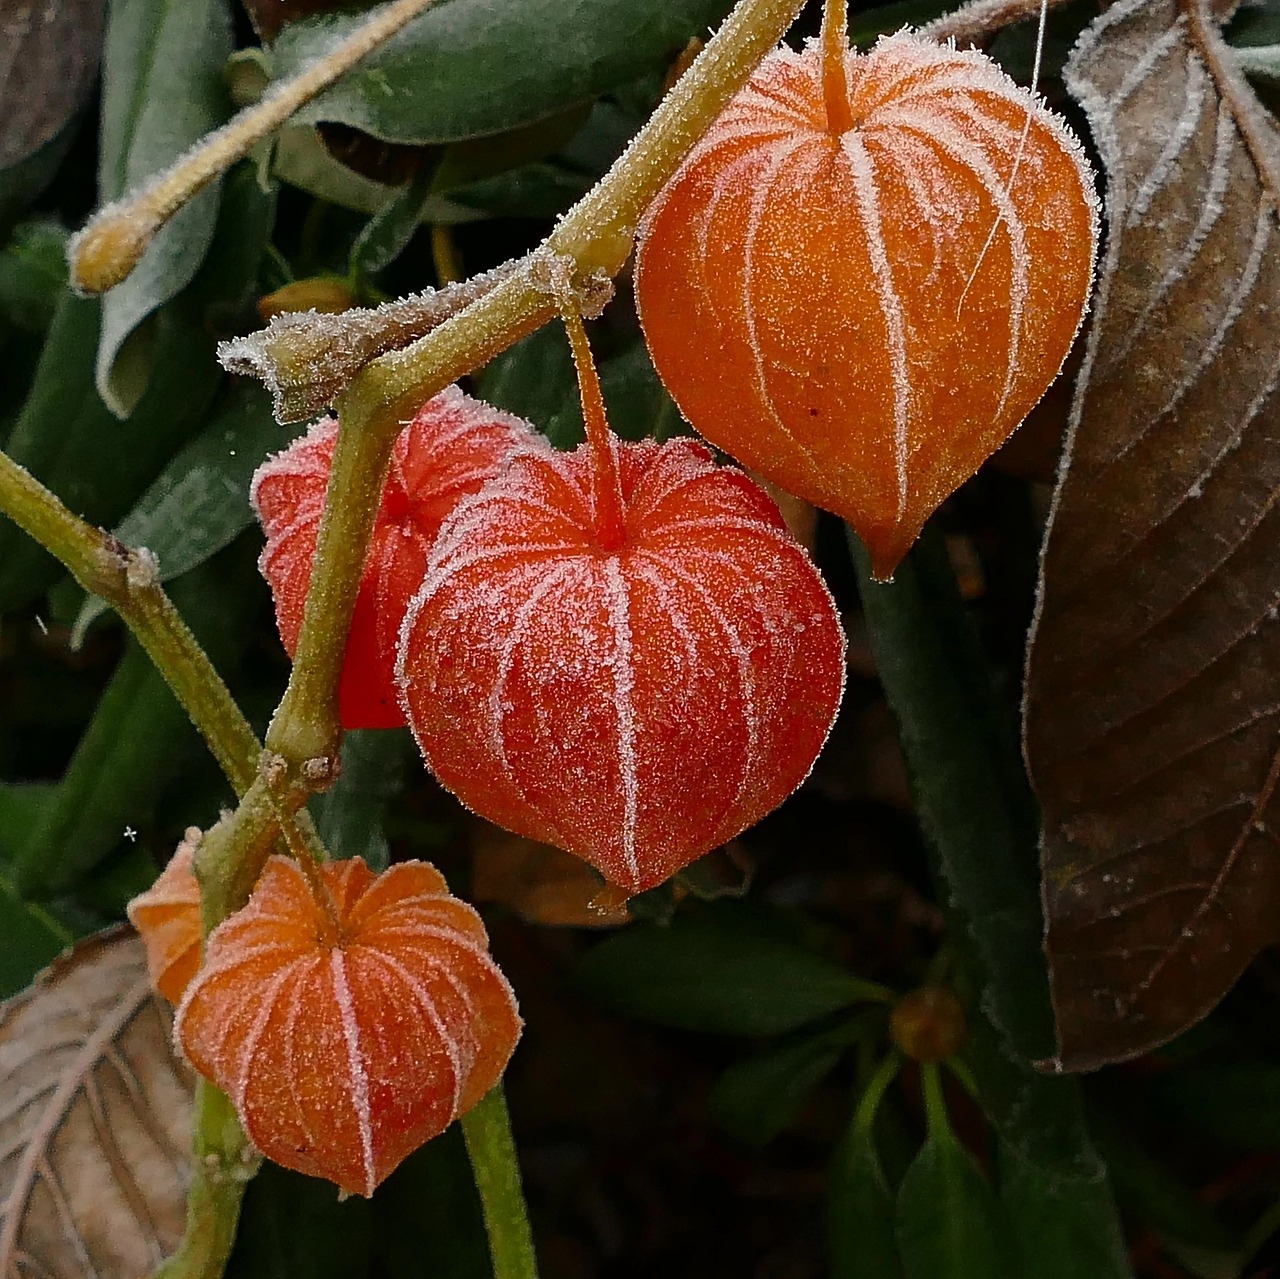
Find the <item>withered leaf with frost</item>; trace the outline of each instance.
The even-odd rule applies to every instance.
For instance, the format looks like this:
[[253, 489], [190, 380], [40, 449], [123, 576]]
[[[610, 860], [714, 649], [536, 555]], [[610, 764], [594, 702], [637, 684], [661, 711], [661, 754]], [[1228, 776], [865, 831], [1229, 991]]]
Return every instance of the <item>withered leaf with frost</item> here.
[[1088, 1069], [1143, 1052], [1173, 1037], [1212, 1009], [1257, 952], [1280, 938], [1280, 624], [1280, 394], [1280, 224], [1280, 144], [1276, 128], [1235, 66], [1219, 32], [1224, 13], [1192, 0], [1122, 0], [1093, 22], [1067, 64], [1067, 84], [1086, 111], [1106, 172], [1106, 241], [1088, 346], [1043, 562], [1040, 607], [1028, 668], [1026, 747], [1033, 781], [1043, 806], [1047, 942], [1063, 1069]]
[[150, 1273], [179, 1243], [184, 1226], [194, 1079], [171, 1049], [169, 1007], [150, 987], [143, 944], [130, 929], [117, 929], [86, 942], [52, 966], [28, 991], [0, 1007], [0, 1275], [5, 1279], [134, 1279]]

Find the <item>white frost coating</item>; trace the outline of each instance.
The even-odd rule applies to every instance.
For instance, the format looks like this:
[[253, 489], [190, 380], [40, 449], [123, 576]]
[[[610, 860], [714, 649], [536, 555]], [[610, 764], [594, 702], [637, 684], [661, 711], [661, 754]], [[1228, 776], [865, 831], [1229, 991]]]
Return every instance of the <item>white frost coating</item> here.
[[244, 1113], [247, 1090], [252, 1078], [252, 1065], [280, 991], [287, 980], [296, 976], [297, 964], [290, 964], [281, 969], [270, 982], [265, 991], [258, 995], [259, 1007], [249, 1034], [244, 1043], [235, 1073], [231, 1095], [238, 1110]]
[[[1224, 345], [1227, 334], [1239, 318], [1249, 295], [1258, 281], [1272, 231], [1274, 211], [1264, 200], [1259, 205], [1249, 256], [1230, 299], [1215, 329], [1195, 365], [1173, 390], [1169, 399], [1151, 419], [1152, 425], [1173, 411], [1200, 376], [1216, 358]], [[1231, 437], [1206, 470], [1191, 487], [1201, 490], [1226, 453], [1238, 444], [1242, 430]], [[1242, 429], [1261, 406], [1259, 399], [1242, 421]], [[1268, 380], [1263, 398], [1269, 395], [1273, 387]], [[1188, 496], [1200, 496], [1189, 492]]]
[[423, 1013], [434, 1029], [449, 1059], [452, 1073], [452, 1091], [451, 1114], [455, 1119], [459, 1111], [464, 1073], [461, 1050], [457, 1042], [449, 1033], [436, 1007], [433, 996], [421, 979], [388, 953], [370, 948], [365, 951], [368, 958], [382, 965], [407, 987]]
[[737, 181], [742, 173], [752, 171], [759, 163], [759, 154], [752, 150], [718, 173], [712, 188], [711, 196], [699, 213], [694, 237], [700, 266], [705, 278], [711, 245], [711, 235], [715, 218], [722, 200], [727, 194], [736, 193]]
[[935, 206], [933, 186], [925, 181], [915, 163], [911, 163], [903, 151], [921, 151], [925, 150], [919, 139], [908, 133], [900, 132], [897, 148], [885, 148], [885, 157], [893, 159], [919, 215], [919, 224], [928, 228], [931, 237], [932, 265], [922, 287], [929, 288], [935, 284], [940, 274], [943, 256], [942, 251], [942, 238], [939, 226], [939, 209]]
[[1126, 226], [1136, 227], [1146, 215], [1154, 198], [1167, 184], [1184, 150], [1197, 131], [1207, 94], [1209, 77], [1199, 59], [1194, 59], [1188, 65], [1188, 84], [1183, 109], [1151, 169], [1138, 187], [1125, 218]]
[[[742, 716], [747, 735], [744, 765], [733, 800], [725, 811], [733, 811], [743, 798], [761, 762], [761, 757], [757, 719], [755, 681], [751, 666], [750, 651], [737, 631], [698, 577], [685, 571], [672, 562], [659, 559], [650, 552], [641, 550], [635, 556], [636, 561], [645, 560], [654, 565], [659, 576], [665, 574], [678, 580], [699, 596], [710, 615], [724, 633], [727, 649], [737, 665], [743, 707]], [[741, 564], [730, 557], [724, 557], [731, 573], [741, 572]]]
[[619, 767], [623, 791], [624, 809], [622, 838], [624, 859], [629, 870], [638, 879], [640, 875], [636, 846], [639, 789], [638, 764], [635, 748], [636, 724], [633, 700], [634, 682], [632, 640], [629, 616], [629, 592], [615, 555], [604, 562], [603, 582], [610, 625], [613, 631], [615, 650], [612, 666], [614, 681], [614, 701], [618, 730]]
[[877, 285], [877, 295], [886, 325], [894, 393], [894, 448], [898, 506], [897, 518], [902, 519], [906, 511], [907, 495], [908, 424], [910, 391], [906, 354], [904, 315], [894, 282], [881, 223], [874, 171], [863, 139], [855, 131], [842, 136], [841, 149], [850, 164], [855, 195], [862, 214], [869, 254]]
[[686, 673], [700, 670], [699, 645], [698, 637], [688, 623], [668, 589], [661, 573], [650, 555], [634, 555], [632, 565], [636, 579], [645, 582], [654, 592], [662, 602], [666, 619], [683, 642]]
[[290, 1004], [283, 1030], [283, 1037], [285, 1053], [284, 1068], [289, 1087], [292, 1116], [300, 1125], [313, 1148], [319, 1146], [320, 1142], [309, 1121], [308, 1109], [304, 1105], [298, 1089], [300, 1073], [295, 1064], [295, 1047], [297, 1036], [297, 1021], [302, 1008], [302, 997], [305, 983], [297, 980], [292, 987]]
[[765, 208], [772, 196], [774, 185], [787, 161], [810, 140], [802, 137], [793, 140], [776, 154], [764, 176], [760, 178], [753, 192], [745, 243], [742, 294], [743, 313], [756, 377], [756, 390], [764, 407], [778, 429], [807, 460], [816, 473], [819, 469], [816, 460], [806, 443], [794, 436], [779, 414], [768, 388], [765, 373], [765, 363], [757, 331], [753, 298], [755, 241], [761, 225]]
[[[899, 118], [901, 127], [910, 129], [923, 139], [930, 141], [956, 162], [973, 174], [996, 206], [997, 226], [1004, 225], [1008, 236], [1012, 266], [1010, 286], [1010, 327], [1005, 378], [996, 416], [1003, 413], [1016, 379], [1029, 290], [1031, 262], [1026, 243], [1024, 222], [1010, 195], [1009, 187], [990, 163], [981, 144], [965, 137], [963, 133], [942, 127], [941, 120], [921, 117], [909, 119], [904, 112]], [[977, 114], [974, 122], [984, 125], [989, 122]]]
[[507, 779], [528, 803], [524, 787], [514, 773], [507, 755], [504, 724], [505, 716], [503, 701], [517, 651], [523, 642], [535, 613], [547, 595], [561, 586], [573, 568], [578, 568], [581, 574], [581, 562], [572, 561], [553, 567], [519, 608], [511, 624], [511, 631], [505, 638], [499, 651], [496, 677], [488, 708], [489, 749], [498, 761]]
[[[1111, 97], [1099, 101], [1105, 101], [1111, 112], [1116, 112], [1153, 72], [1159, 63], [1172, 53], [1182, 48], [1186, 33], [1186, 19], [1181, 13], [1175, 20], [1133, 65]], [[1111, 16], [1115, 22], [1126, 16], [1137, 6], [1131, 3], [1123, 6], [1116, 6], [1089, 29], [1072, 55], [1072, 61], [1078, 63], [1087, 51], [1086, 41], [1094, 44], [1102, 34], [1104, 19]]]
[[[1224, 99], [1219, 105], [1213, 157], [1210, 171], [1208, 187], [1204, 194], [1197, 223], [1157, 285], [1149, 294], [1141, 311], [1120, 337], [1114, 354], [1110, 358], [1116, 361], [1124, 358], [1149, 325], [1156, 308], [1163, 304], [1172, 290], [1186, 274], [1224, 210], [1224, 202], [1230, 171], [1231, 153], [1239, 141], [1230, 107]], [[1129, 441], [1113, 460], [1118, 460], [1126, 455], [1136, 441]]]
[[334, 947], [330, 954], [330, 964], [336, 1002], [339, 1010], [351, 1077], [351, 1089], [360, 1135], [363, 1167], [366, 1180], [367, 1194], [371, 1195], [377, 1184], [373, 1147], [373, 1135], [370, 1110], [368, 1076], [360, 1051], [359, 1034], [352, 997], [347, 981], [344, 951], [339, 947]]

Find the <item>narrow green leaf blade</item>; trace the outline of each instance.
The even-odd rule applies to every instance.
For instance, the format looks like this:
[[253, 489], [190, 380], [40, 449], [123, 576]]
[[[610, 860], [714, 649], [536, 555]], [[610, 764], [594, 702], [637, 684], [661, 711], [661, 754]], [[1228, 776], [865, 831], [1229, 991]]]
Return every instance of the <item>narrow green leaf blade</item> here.
[[835, 1067], [849, 1042], [848, 1034], [815, 1035], [736, 1062], [723, 1072], [713, 1088], [709, 1102], [711, 1115], [722, 1129], [746, 1145], [764, 1146], [790, 1125], [812, 1093]]
[[[201, 565], [233, 541], [255, 519], [248, 493], [251, 476], [270, 452], [286, 447], [290, 435], [274, 421], [268, 394], [256, 384], [242, 381], [231, 386], [216, 404], [204, 429], [191, 443], [177, 453], [114, 531], [124, 545], [149, 548], [158, 557], [160, 581], [168, 581]], [[86, 600], [74, 625], [78, 635], [109, 606], [95, 597]]]
[[[101, 200], [114, 201], [171, 163], [230, 114], [230, 103], [221, 73], [233, 47], [230, 16], [225, 0], [117, 0], [110, 8], [103, 61], [102, 129], [99, 174]], [[216, 183], [181, 209], [159, 233], [130, 277], [107, 294], [103, 302], [101, 335], [95, 366], [95, 383], [104, 402], [118, 418], [127, 416], [139, 401], [150, 377], [151, 353], [142, 322], [189, 283], [198, 271], [213, 236], [219, 198]]]
[[314, 798], [310, 807], [320, 835], [336, 858], [361, 856], [374, 871], [384, 870], [390, 862], [390, 851], [382, 825], [389, 802], [402, 791], [408, 777], [410, 764], [417, 759], [417, 750], [407, 730], [351, 730], [344, 737], [341, 755], [342, 767], [338, 780], [330, 790]]
[[895, 1199], [882, 1170], [872, 1131], [854, 1125], [837, 1150], [832, 1163], [828, 1196], [828, 1237], [830, 1249], [832, 1279], [904, 1279], [895, 1230]]
[[928, 1140], [909, 1168], [899, 1190], [897, 1205], [897, 1237], [905, 1279], [1012, 1279], [1007, 1231], [995, 1194], [968, 1152], [953, 1141]]

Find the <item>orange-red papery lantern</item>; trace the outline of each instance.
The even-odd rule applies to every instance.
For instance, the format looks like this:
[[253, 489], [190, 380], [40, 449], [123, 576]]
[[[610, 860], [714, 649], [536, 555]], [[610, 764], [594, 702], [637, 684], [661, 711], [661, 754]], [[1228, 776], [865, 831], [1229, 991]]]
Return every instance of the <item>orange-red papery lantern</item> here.
[[608, 436], [601, 416], [596, 440], [567, 455], [532, 450], [514, 456], [501, 476], [460, 506], [441, 532], [424, 584], [405, 618], [398, 665], [404, 709], [430, 769], [468, 806], [504, 828], [580, 855], [629, 894], [649, 889], [775, 808], [806, 777], [831, 727], [844, 683], [843, 636], [828, 591], [769, 497], [740, 470], [715, 466], [706, 447], [689, 439], [623, 444]]
[[423, 862], [399, 863], [377, 876], [358, 858], [316, 868], [325, 890], [318, 895], [297, 863], [277, 855], [269, 860], [246, 906], [209, 934], [204, 964], [189, 985], [176, 1014], [175, 1037], [196, 1070], [229, 1094], [250, 1138], [271, 1160], [298, 1171], [332, 1180], [349, 1192], [368, 1195], [406, 1156], [476, 1104], [499, 1079], [513, 1050], [521, 1025], [510, 987], [488, 954], [486, 932], [475, 910], [450, 895], [441, 875]]
[[1090, 171], [1077, 141], [1061, 120], [978, 51], [957, 51], [905, 32], [885, 38], [864, 56], [847, 50], [842, 34], [833, 58], [817, 44], [770, 54], [701, 140], [651, 207], [641, 227], [635, 288], [644, 330], [658, 373], [687, 418], [706, 438], [781, 487], [845, 518], [869, 547], [876, 576], [889, 576], [931, 512], [1009, 436], [1057, 375], [1080, 325], [1089, 292], [1097, 231], [1097, 203]]

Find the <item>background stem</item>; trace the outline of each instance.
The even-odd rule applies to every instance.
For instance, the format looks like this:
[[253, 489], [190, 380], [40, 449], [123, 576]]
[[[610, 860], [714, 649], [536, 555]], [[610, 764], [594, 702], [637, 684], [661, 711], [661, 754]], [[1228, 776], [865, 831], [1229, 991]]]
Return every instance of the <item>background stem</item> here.
[[525, 1205], [516, 1153], [503, 1089], [500, 1083], [475, 1107], [460, 1120], [477, 1188], [480, 1195], [495, 1279], [537, 1279], [537, 1266]]

